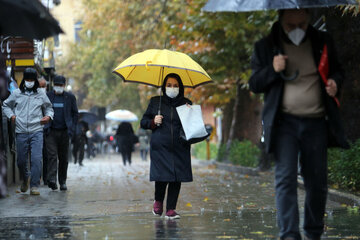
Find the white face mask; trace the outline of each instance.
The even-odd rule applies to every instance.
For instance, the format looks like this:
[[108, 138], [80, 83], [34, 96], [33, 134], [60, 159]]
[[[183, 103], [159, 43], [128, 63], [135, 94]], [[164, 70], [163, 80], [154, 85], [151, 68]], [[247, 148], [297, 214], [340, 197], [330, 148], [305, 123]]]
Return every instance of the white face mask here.
[[171, 98], [174, 98], [178, 96], [179, 92], [179, 88], [176, 88], [166, 87], [166, 91], [165, 91], [167, 96]]
[[45, 93], [46, 95], [46, 88], [38, 88], [38, 91], [41, 93]]
[[56, 86], [53, 87], [53, 88], [55, 92], [55, 93], [60, 94], [62, 94], [64, 91], [64, 87]]
[[32, 89], [34, 86], [35, 82], [33, 81], [25, 81], [25, 87], [29, 89]]
[[304, 39], [305, 35], [305, 31], [299, 28], [297, 28], [287, 33], [288, 37], [292, 42], [294, 44], [297, 46], [299, 46], [303, 39]]

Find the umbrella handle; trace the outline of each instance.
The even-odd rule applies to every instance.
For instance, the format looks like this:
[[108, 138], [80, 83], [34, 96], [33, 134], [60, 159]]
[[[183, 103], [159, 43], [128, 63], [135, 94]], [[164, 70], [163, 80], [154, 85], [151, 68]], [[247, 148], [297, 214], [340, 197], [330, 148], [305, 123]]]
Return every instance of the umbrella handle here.
[[[159, 108], [158, 111], [158, 115], [161, 115], [161, 112]], [[158, 127], [161, 125], [158, 123], [155, 125]]]
[[283, 80], [287, 81], [291, 81], [295, 80], [298, 76], [299, 74], [299, 70], [296, 70], [296, 71], [293, 76], [285, 76], [284, 70], [283, 72], [280, 72], [280, 75]]

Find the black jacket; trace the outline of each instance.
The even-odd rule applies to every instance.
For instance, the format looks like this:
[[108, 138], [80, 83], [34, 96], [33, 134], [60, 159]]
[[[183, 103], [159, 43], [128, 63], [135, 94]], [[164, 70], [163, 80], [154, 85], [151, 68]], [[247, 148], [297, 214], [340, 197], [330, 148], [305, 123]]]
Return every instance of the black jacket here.
[[[71, 93], [67, 92], [64, 91], [64, 116], [69, 136], [69, 137], [73, 137], [75, 135], [76, 131], [76, 125], [78, 121], [78, 110], [75, 96]], [[51, 91], [47, 93], [47, 95], [51, 103], [53, 103], [55, 96], [55, 91]], [[50, 122], [44, 127], [46, 134], [50, 129], [52, 125], [52, 122]]]
[[130, 153], [132, 152], [134, 143], [135, 143], [135, 137], [133, 129], [131, 123], [127, 122], [121, 122], [123, 123], [119, 124], [116, 134], [116, 138], [117, 144], [121, 153], [129, 152]]
[[152, 129], [150, 148], [151, 165], [150, 168], [150, 181], [179, 182], [191, 182], [193, 179], [192, 174], [190, 148], [190, 144], [180, 140], [180, 131], [182, 127], [179, 117], [176, 110], [176, 107], [187, 103], [192, 104], [190, 100], [184, 97], [184, 91], [181, 84], [179, 94], [176, 98], [172, 99], [163, 94], [161, 98], [161, 114], [163, 118], [161, 126], [155, 126], [153, 121], [155, 116], [158, 114], [160, 100], [159, 96], [151, 98], [149, 105], [141, 121], [141, 128], [148, 129]]
[[[280, 41], [280, 36], [284, 33], [278, 21], [273, 26], [270, 34], [256, 43], [251, 62], [252, 72], [249, 83], [250, 89], [255, 93], [264, 93], [264, 107], [262, 116], [263, 120], [263, 126], [266, 149], [267, 152], [271, 152], [272, 148], [273, 130], [278, 113], [281, 106], [284, 86], [284, 81], [280, 76], [280, 74], [275, 72], [273, 68], [273, 60], [274, 56], [283, 51]], [[311, 26], [309, 26], [305, 37], [309, 37], [312, 45], [314, 61], [318, 67], [324, 45], [326, 43], [328, 48], [329, 70], [328, 78], [332, 78], [336, 81], [339, 95], [344, 77], [343, 71], [338, 61], [333, 41], [329, 34], [317, 30]], [[321, 81], [322, 95], [323, 100], [326, 111], [326, 117], [328, 124], [329, 134], [329, 147], [336, 146], [347, 148], [348, 144], [345, 137], [339, 111], [335, 101], [326, 93], [325, 86], [319, 75], [319, 81]]]

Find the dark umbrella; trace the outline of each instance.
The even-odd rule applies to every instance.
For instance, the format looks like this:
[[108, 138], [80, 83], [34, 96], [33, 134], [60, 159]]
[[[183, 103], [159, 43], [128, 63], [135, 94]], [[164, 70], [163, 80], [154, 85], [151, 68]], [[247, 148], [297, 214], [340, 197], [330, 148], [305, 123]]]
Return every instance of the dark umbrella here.
[[43, 4], [37, 0], [0, 0], [0, 35], [11, 36], [21, 36], [25, 38], [32, 39], [43, 39], [50, 36], [56, 35], [63, 32], [55, 18], [54, 19], [45, 6], [41, 5]]
[[289, 9], [308, 8], [329, 7], [333, 6], [350, 4], [353, 5], [357, 4], [355, 0], [208, 0], [208, 1], [202, 10], [210, 12], [240, 12], [257, 11], [266, 10]]
[[89, 112], [85, 110], [79, 110], [79, 121], [83, 121], [89, 124], [89, 125], [93, 124], [98, 121], [98, 116], [96, 114]]

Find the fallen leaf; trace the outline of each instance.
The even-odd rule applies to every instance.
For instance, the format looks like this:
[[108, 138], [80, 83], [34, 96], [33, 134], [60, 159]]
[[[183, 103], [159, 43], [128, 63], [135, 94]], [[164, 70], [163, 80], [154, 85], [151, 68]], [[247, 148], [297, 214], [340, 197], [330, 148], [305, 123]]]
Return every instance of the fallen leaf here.
[[258, 232], [250, 232], [250, 234], [262, 235], [265, 233], [261, 231], [256, 231]]
[[145, 193], [145, 190], [142, 190], [141, 193]]
[[187, 203], [186, 206], [188, 207], [192, 207], [192, 204], [191, 203]]
[[249, 178], [249, 175], [247, 174], [243, 177], [248, 178]]
[[203, 201], [206, 202], [208, 201], [208, 197], [205, 197]]
[[230, 219], [225, 219], [222, 221], [226, 222], [230, 222], [232, 220]]

